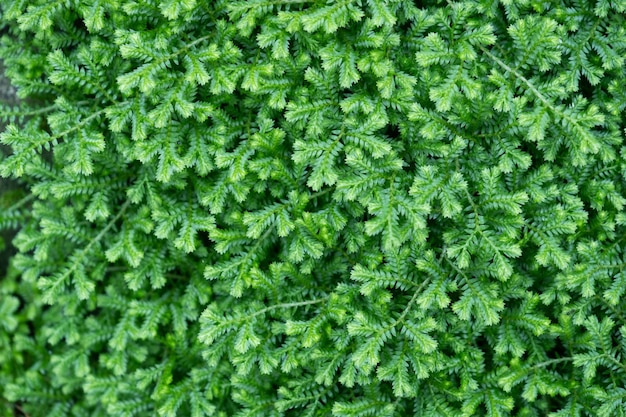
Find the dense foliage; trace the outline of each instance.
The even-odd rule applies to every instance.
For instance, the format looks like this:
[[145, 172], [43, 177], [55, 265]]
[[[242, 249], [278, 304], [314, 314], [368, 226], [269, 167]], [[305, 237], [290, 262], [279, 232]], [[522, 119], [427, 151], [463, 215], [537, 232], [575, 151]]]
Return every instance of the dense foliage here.
[[626, 148], [624, 144], [626, 2], [622, 0], [432, 0], [2, 0], [0, 7], [3, 35], [0, 56], [24, 103], [18, 108], [3, 106], [0, 116], [10, 123], [0, 138], [12, 150], [0, 161], [0, 175], [21, 180], [27, 192], [4, 197], [0, 227], [19, 229], [13, 243], [19, 251], [0, 285], [0, 414], [4, 416], [428, 416], [626, 416], [626, 258]]

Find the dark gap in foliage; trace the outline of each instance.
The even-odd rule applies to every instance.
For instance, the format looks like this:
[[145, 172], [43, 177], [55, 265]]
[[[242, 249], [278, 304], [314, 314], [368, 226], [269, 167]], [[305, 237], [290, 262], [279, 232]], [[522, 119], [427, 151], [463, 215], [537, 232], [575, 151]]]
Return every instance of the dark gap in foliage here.
[[384, 131], [384, 133], [388, 138], [392, 140], [392, 142], [396, 141], [397, 139], [401, 139], [400, 129], [398, 125], [396, 124], [390, 124], [392, 123], [388, 124]]
[[12, 404], [13, 408], [13, 412], [14, 412], [16, 416], [29, 417], [30, 417], [28, 413], [23, 409], [23, 403], [21, 402], [16, 402]]
[[213, 243], [210, 238], [208, 232], [204, 231], [200, 231], [197, 236], [201, 244], [206, 248], [210, 250], [212, 249]]
[[156, 18], [146, 18], [145, 21], [144, 26], [146, 31], [151, 31], [155, 30], [160, 22], [160, 20]]
[[593, 85], [589, 82], [588, 78], [583, 74], [579, 77], [579, 81], [578, 85], [579, 91], [582, 95], [584, 97], [589, 100], [592, 100], [595, 89]]
[[[172, 372], [172, 384], [175, 384], [185, 380], [185, 377], [187, 377], [189, 372], [189, 368], [188, 370], [187, 367], [179, 366], [174, 366]], [[176, 361], [179, 363], [180, 365], [180, 361]]]
[[426, 227], [429, 231], [427, 240], [432, 248], [440, 248], [444, 247], [443, 235], [444, 234], [440, 233], [442, 224], [442, 217], [429, 216], [426, 221]]
[[278, 259], [278, 255], [283, 252], [281, 239], [273, 239], [268, 248], [268, 254], [271, 256], [262, 263], [262, 270], [268, 269], [270, 265]]
[[88, 32], [88, 30], [82, 18], [76, 18], [73, 22], [73, 27], [79, 31], [85, 34], [89, 33]]
[[450, 301], [448, 305], [451, 306], [455, 304], [456, 302], [460, 300], [462, 294], [462, 290], [460, 289], [455, 289], [457, 290], [449, 291], [447, 293], [448, 298], [449, 296]]
[[524, 137], [520, 141], [519, 149], [523, 152], [530, 155], [533, 162], [531, 169], [535, 167], [539, 166], [539, 164], [545, 162], [543, 154], [537, 147], [536, 143], [528, 141]]
[[497, 369], [497, 361], [495, 357], [493, 348], [489, 342], [485, 334], [480, 334], [475, 340], [476, 347], [481, 350], [484, 354], [483, 361], [484, 359], [485, 366], [488, 372]]

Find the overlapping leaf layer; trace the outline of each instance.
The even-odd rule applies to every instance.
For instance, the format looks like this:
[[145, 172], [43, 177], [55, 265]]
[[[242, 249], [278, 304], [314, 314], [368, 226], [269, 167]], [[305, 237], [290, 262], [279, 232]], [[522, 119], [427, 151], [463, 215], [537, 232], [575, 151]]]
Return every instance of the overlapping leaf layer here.
[[312, 416], [604, 416], [626, 415], [626, 305], [621, 301], [626, 291], [626, 175], [625, 118], [626, 1], [618, 0], [461, 0], [457, 1], [355, 0], [4, 0], [0, 6], [3, 36], [0, 55], [25, 104], [20, 108], [1, 107], [0, 118], [11, 123], [0, 138], [12, 151], [0, 160], [0, 175], [20, 179], [28, 190], [26, 197], [1, 200], [0, 227], [18, 227], [12, 268], [0, 285], [0, 414], [10, 416], [230, 416], [247, 417]]

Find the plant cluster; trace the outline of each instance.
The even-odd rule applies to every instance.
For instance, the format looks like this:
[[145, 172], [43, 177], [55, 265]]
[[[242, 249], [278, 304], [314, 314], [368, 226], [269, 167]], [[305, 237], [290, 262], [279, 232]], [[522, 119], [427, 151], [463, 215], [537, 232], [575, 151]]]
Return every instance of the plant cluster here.
[[10, 271], [0, 282], [0, 414], [7, 416], [174, 417], [391, 416], [626, 416], [626, 259], [626, 174], [625, 119], [626, 1], [618, 0], [3, 0], [0, 6], [2, 36], [0, 55], [25, 104], [0, 108], [0, 118], [9, 123], [0, 140], [12, 150], [0, 159], [0, 176], [20, 179], [27, 192], [3, 199], [0, 228], [18, 228]]

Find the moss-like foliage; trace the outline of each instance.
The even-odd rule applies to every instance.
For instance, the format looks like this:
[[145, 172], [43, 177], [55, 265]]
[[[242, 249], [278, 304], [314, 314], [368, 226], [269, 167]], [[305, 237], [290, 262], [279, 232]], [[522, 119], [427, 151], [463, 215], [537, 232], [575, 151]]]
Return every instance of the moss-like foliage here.
[[21, 180], [27, 192], [4, 200], [0, 226], [19, 229], [13, 243], [19, 251], [0, 287], [0, 414], [4, 416], [166, 417], [393, 416], [622, 416], [626, 414], [626, 270], [625, 109], [626, 3], [620, 0], [460, 0], [456, 1], [352, 0], [2, 0], [0, 7], [3, 34], [0, 57], [25, 104], [0, 109], [0, 117], [10, 123], [0, 138], [11, 150], [0, 160], [0, 175]]

